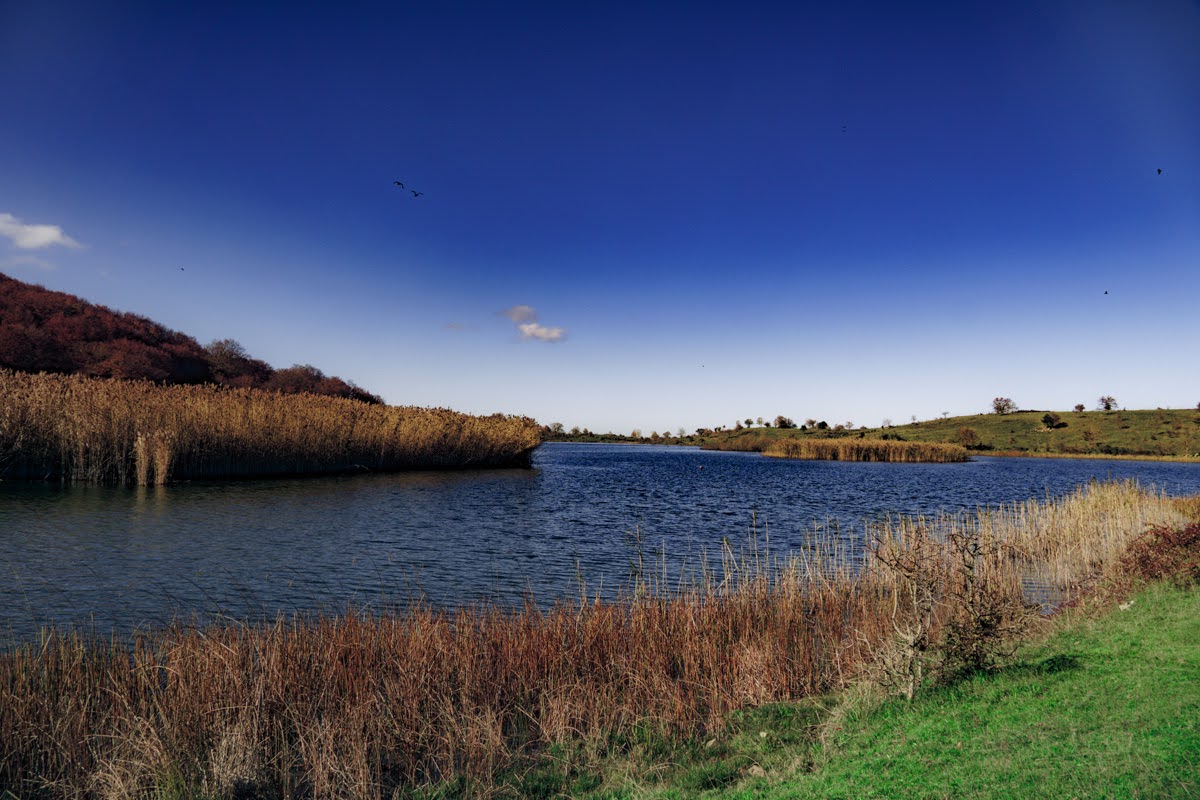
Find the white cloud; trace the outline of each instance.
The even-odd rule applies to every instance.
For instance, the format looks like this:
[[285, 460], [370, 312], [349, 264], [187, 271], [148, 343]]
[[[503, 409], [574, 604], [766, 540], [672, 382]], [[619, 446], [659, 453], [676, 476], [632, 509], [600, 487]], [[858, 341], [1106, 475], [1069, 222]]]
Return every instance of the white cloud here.
[[55, 265], [38, 257], [26, 255], [14, 255], [0, 262], [0, 266], [7, 268], [11, 268], [32, 267], [39, 270], [48, 272], [56, 269]]
[[0, 212], [0, 235], [8, 237], [18, 249], [41, 249], [56, 245], [60, 245], [72, 248], [80, 248], [80, 244], [65, 234], [60, 226], [45, 224], [25, 224], [11, 214]]
[[522, 339], [528, 339], [547, 342], [555, 342], [565, 340], [567, 332], [565, 328], [558, 327], [550, 327], [538, 323], [536, 311], [533, 307], [526, 305], [517, 305], [500, 312], [513, 321]]
[[564, 340], [566, 333], [565, 329], [558, 327], [547, 327], [532, 321], [516, 325], [518, 329], [521, 333], [523, 338], [551, 342]]

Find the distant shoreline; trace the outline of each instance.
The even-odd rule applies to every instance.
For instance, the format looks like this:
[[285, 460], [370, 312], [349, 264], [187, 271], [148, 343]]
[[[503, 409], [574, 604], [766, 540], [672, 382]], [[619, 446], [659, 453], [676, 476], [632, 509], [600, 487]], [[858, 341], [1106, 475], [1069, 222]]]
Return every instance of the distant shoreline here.
[[[1200, 464], [1200, 457], [1145, 454], [1064, 453], [1058, 453], [1012, 450], [970, 450], [970, 457], [1027, 458], [1089, 460], [1147, 461]], [[558, 444], [562, 443], [592, 445], [661, 446], [690, 448], [723, 452], [757, 452], [762, 455], [761, 451], [749, 450], [735, 451], [712, 447], [705, 447], [702, 443], [685, 441], [661, 441], [657, 442], [645, 441], [609, 440], [582, 437], [577, 439], [571, 438], [559, 438], [543, 441], [543, 444]]]

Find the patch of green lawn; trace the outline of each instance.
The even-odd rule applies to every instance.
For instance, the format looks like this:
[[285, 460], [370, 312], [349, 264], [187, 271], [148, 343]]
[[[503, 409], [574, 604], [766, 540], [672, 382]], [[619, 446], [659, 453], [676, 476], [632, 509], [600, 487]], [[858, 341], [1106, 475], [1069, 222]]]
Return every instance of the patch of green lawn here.
[[1200, 798], [1200, 588], [1180, 589], [1162, 585], [1143, 591], [1126, 611], [1116, 610], [1101, 619], [1068, 621], [1047, 641], [1027, 646], [1012, 665], [951, 687], [927, 692], [911, 704], [897, 699], [831, 720], [828, 701], [755, 709], [735, 717], [729, 732], [715, 741], [678, 746], [666, 760], [660, 751], [650, 759], [633, 752], [598, 767], [597, 786], [575, 796], [619, 798]]

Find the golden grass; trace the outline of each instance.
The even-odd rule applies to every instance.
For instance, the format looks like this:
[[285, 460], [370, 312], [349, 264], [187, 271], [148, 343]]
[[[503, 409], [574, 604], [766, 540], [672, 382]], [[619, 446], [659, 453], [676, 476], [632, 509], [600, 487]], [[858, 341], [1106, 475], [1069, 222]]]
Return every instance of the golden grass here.
[[969, 460], [969, 452], [961, 445], [927, 442], [914, 442], [858, 438], [810, 439], [787, 438], [775, 440], [762, 451], [764, 456], [782, 458], [874, 462], [932, 462], [939, 463], [962, 462]]
[[84, 377], [18, 373], [0, 370], [0, 478], [101, 482], [148, 485], [183, 479], [354, 471], [447, 468], [528, 464], [529, 455], [539, 443], [539, 429], [532, 419], [504, 415], [472, 416], [448, 410], [374, 405], [334, 397], [203, 386], [162, 386], [148, 382], [93, 379]]
[[1200, 522], [1200, 495], [1178, 498], [1173, 500], [1176, 509], [1193, 521]]
[[1190, 463], [1200, 461], [1200, 456], [1182, 455], [1130, 454], [1083, 453], [1012, 450], [989, 450], [980, 454], [992, 457], [1034, 458], [1061, 459], [1097, 460], [1134, 461], [1152, 461]]
[[[864, 563], [851, 565], [829, 540], [813, 542], [813, 551], [777, 556], [754, 538], [742, 554], [724, 550], [719, 563], [682, 587], [646, 578], [616, 603], [587, 597], [543, 611], [531, 602], [515, 610], [482, 605], [448, 612], [423, 607], [400, 615], [322, 617], [257, 626], [179, 627], [139, 635], [132, 643], [106, 642], [55, 632], [0, 653], [0, 783], [22, 797], [146, 797], [175, 786], [203, 796], [244, 796], [380, 798], [426, 785], [462, 780], [483, 794], [494, 774], [529, 752], [564, 741], [598, 753], [638, 728], [670, 735], [695, 735], [720, 729], [732, 709], [837, 689], [877, 666], [899, 633], [924, 624], [932, 637], [962, 617], [954, 603], [966, 582], [1013, 594], [1030, 570], [1068, 587], [1114, 562], [1115, 554], [1149, 525], [1175, 525], [1184, 519], [1169, 499], [1126, 483], [1090, 485], [1059, 501], [1021, 503], [975, 514], [882, 522]], [[905, 554], [919, 553], [927, 581], [929, 619], [915, 622], [905, 577], [890, 566]], [[965, 534], [985, 544], [968, 564], [944, 544]]]

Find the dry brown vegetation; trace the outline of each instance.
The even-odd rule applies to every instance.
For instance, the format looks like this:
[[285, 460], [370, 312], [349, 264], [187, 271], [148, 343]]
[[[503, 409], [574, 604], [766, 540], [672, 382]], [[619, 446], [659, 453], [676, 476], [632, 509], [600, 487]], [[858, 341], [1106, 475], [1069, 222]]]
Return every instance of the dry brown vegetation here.
[[529, 418], [500, 415], [477, 417], [448, 410], [374, 405], [343, 398], [205, 386], [163, 386], [148, 382], [0, 371], [0, 478], [62, 480], [146, 485], [184, 479], [379, 470], [448, 468], [528, 464], [529, 454], [540, 443], [538, 426]]
[[1194, 521], [1200, 522], [1200, 495], [1188, 497], [1176, 498], [1174, 501], [1176, 508], [1182, 513]]
[[875, 462], [934, 462], [939, 463], [962, 462], [969, 460], [968, 450], [959, 445], [929, 442], [916, 442], [855, 438], [821, 439], [805, 439], [788, 438], [775, 440], [762, 451], [765, 456], [783, 458]]
[[454, 611], [420, 609], [395, 616], [355, 616], [197, 629], [181, 627], [140, 635], [133, 643], [103, 642], [52, 632], [0, 654], [0, 783], [22, 797], [130, 797], [175, 795], [374, 798], [447, 781], [463, 793], [486, 793], [494, 773], [551, 744], [566, 743], [594, 756], [638, 729], [679, 737], [719, 730], [732, 709], [837, 689], [869, 672], [907, 694], [931, 674], [986, 665], [1002, 632], [1019, 624], [1029, 611], [1019, 598], [1021, 582], [1032, 572], [1064, 590], [1107, 566], [1148, 526], [1175, 526], [1185, 520], [1168, 498], [1122, 483], [1087, 486], [1061, 501], [1022, 503], [983, 513], [881, 523], [865, 563], [853, 567], [826, 544], [776, 560], [767, 547], [724, 553], [720, 563], [683, 587], [642, 580], [618, 603], [582, 596], [549, 610], [482, 606]]
[[257, 388], [286, 393], [305, 393], [344, 397], [382, 404], [380, 397], [305, 363], [278, 370], [251, 356], [233, 339], [221, 339], [203, 347], [193, 338], [135, 314], [117, 312], [75, 296], [19, 281], [0, 274], [0, 368], [32, 373], [42, 372], [144, 380], [172, 384], [214, 383], [239, 388]]

